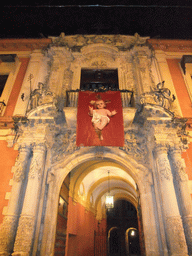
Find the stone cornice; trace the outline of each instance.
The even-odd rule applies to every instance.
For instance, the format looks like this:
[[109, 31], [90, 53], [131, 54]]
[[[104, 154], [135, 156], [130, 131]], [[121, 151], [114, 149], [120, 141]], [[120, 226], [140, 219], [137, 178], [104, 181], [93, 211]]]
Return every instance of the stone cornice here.
[[43, 49], [47, 47], [48, 45], [52, 43], [52, 40], [49, 38], [44, 38], [42, 39], [0, 39], [0, 51], [31, 51], [37, 49]]
[[180, 40], [162, 39], [148, 39], [148, 43], [152, 46], [154, 50], [161, 50], [167, 52], [191, 52], [192, 50], [192, 40]]
[[14, 121], [12, 117], [8, 116], [7, 117], [3, 116], [4, 117], [0, 117], [0, 129], [11, 129], [9, 128], [13, 129], [14, 127]]

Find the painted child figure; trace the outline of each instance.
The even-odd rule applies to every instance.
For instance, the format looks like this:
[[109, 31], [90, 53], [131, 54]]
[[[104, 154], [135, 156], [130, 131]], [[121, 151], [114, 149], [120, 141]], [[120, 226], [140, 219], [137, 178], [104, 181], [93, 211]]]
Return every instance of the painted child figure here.
[[107, 109], [105, 109], [106, 105], [106, 102], [101, 99], [97, 99], [99, 100], [89, 102], [93, 105], [95, 105], [96, 109], [92, 109], [94, 108], [89, 106], [89, 115], [92, 116], [92, 122], [96, 132], [98, 135], [100, 140], [103, 140], [102, 131], [107, 124], [108, 124], [110, 120], [109, 117], [113, 116], [118, 113], [115, 111], [117, 110], [110, 111]]

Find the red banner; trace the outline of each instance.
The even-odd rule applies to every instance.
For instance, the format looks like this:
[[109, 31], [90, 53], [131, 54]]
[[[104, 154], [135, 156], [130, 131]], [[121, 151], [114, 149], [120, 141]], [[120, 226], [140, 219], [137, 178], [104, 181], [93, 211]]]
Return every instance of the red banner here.
[[[124, 144], [124, 132], [123, 119], [121, 97], [119, 91], [96, 92], [84, 91], [85, 92], [80, 91], [78, 101], [77, 124], [77, 137], [76, 142], [77, 146], [111, 146], [122, 147]], [[101, 119], [104, 125], [100, 126]], [[104, 108], [102, 107], [104, 104]]]

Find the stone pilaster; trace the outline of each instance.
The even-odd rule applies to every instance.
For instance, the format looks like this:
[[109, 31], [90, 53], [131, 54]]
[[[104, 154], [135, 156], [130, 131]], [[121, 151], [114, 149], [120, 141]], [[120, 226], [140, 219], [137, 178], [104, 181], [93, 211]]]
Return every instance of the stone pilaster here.
[[33, 238], [35, 227], [36, 212], [37, 210], [42, 180], [44, 168], [46, 150], [44, 144], [39, 144], [34, 146], [33, 151], [33, 156], [32, 158], [28, 176], [28, 181], [24, 201], [22, 210], [17, 231], [16, 238], [14, 246], [14, 253], [11, 255], [30, 255]]
[[169, 255], [173, 255], [182, 256], [188, 255], [187, 248], [183, 226], [181, 217], [179, 211], [175, 190], [173, 182], [173, 178], [169, 161], [167, 153], [167, 148], [164, 146], [158, 145], [155, 150], [155, 154], [158, 173], [159, 175], [160, 189], [162, 201], [162, 206], [165, 226], [167, 242], [168, 245]]
[[170, 155], [170, 161], [172, 168], [173, 174], [175, 181], [175, 186], [178, 196], [183, 224], [187, 243], [189, 252], [189, 255], [192, 255], [192, 206], [190, 194], [188, 184], [188, 179], [187, 175], [185, 171], [185, 166], [184, 159], [182, 159], [180, 150], [175, 148], [170, 151], [169, 157]]
[[14, 173], [13, 180], [11, 195], [8, 205], [6, 216], [4, 217], [3, 222], [0, 227], [0, 255], [10, 255], [11, 251], [13, 250], [14, 240], [15, 238], [19, 215], [21, 210], [21, 196], [23, 192], [23, 187], [24, 179], [26, 174], [28, 163], [29, 158], [31, 151], [30, 147], [26, 146], [21, 146], [19, 149], [19, 154], [14, 167], [12, 169]]

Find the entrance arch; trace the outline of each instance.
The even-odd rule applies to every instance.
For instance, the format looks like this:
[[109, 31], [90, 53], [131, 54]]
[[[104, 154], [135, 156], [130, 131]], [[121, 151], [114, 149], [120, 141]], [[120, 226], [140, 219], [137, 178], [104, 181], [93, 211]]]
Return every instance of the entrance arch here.
[[112, 171], [111, 184], [111, 192], [117, 198], [123, 197], [128, 198], [137, 204], [137, 196], [140, 195], [142, 209], [148, 207], [150, 214], [143, 211], [143, 220], [144, 234], [149, 228], [156, 235], [150, 238], [150, 233], [145, 235], [145, 244], [152, 243], [154, 248], [158, 251], [157, 232], [154, 225], [149, 227], [149, 223], [155, 223], [153, 204], [150, 200], [152, 200], [152, 194], [146, 199], [146, 191], [151, 189], [150, 173], [146, 168], [127, 156], [127, 155], [120, 150], [104, 149], [101, 156], [98, 157], [98, 152], [94, 149], [90, 150], [83, 148], [68, 157], [53, 167], [49, 174], [49, 187], [45, 217], [41, 251], [42, 255], [53, 255], [56, 229], [57, 210], [59, 193], [62, 183], [66, 176], [70, 173], [70, 189], [69, 194], [72, 204], [79, 203], [88, 211], [89, 211], [96, 215], [96, 221], [101, 222], [102, 218], [106, 218], [105, 213], [104, 200], [106, 192], [107, 178], [107, 171], [109, 167]]

